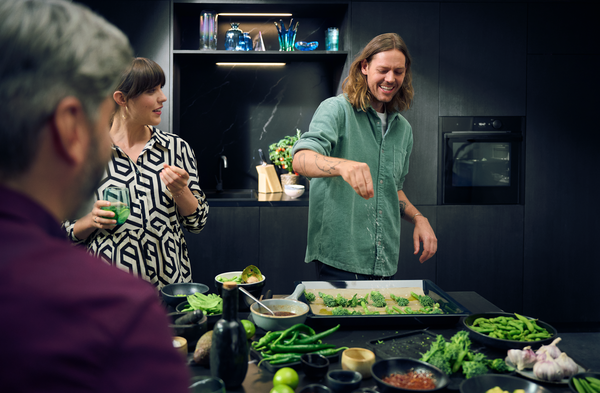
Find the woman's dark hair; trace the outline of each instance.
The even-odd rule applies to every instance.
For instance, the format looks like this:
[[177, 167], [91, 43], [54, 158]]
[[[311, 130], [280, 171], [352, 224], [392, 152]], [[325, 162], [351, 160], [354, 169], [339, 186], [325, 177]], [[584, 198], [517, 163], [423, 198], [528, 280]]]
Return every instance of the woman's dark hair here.
[[[158, 86], [164, 87], [166, 81], [164, 73], [161, 67], [155, 61], [145, 58], [139, 57], [134, 59], [129, 67], [124, 72], [115, 90], [123, 93], [125, 101], [136, 98], [143, 93]], [[117, 108], [111, 119], [111, 126], [115, 115], [122, 108]]]

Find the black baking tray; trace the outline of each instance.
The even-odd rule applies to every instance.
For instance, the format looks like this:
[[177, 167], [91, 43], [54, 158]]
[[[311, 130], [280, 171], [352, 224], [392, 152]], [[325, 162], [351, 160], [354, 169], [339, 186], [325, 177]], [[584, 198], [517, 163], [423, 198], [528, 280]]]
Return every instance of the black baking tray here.
[[426, 330], [415, 330], [417, 331], [406, 332], [368, 341], [367, 343], [378, 357], [385, 359], [400, 357], [406, 357], [418, 359], [426, 352], [428, 351], [432, 343], [436, 341], [437, 335]]
[[[458, 323], [461, 317], [465, 317], [471, 314], [469, 310], [450, 296], [431, 281], [426, 280], [380, 280], [346, 281], [342, 280], [334, 281], [296, 281], [295, 285], [302, 283], [307, 290], [332, 289], [359, 289], [380, 290], [384, 288], [421, 288], [423, 293], [433, 298], [440, 306], [445, 314], [413, 314], [391, 315], [386, 314], [374, 315], [362, 315], [344, 316], [322, 315], [314, 314], [311, 308], [307, 317], [312, 324], [328, 327], [337, 325], [367, 328], [379, 328], [384, 327], [399, 328], [412, 327], [423, 328], [433, 326], [452, 326]], [[304, 294], [298, 299], [308, 304]]]

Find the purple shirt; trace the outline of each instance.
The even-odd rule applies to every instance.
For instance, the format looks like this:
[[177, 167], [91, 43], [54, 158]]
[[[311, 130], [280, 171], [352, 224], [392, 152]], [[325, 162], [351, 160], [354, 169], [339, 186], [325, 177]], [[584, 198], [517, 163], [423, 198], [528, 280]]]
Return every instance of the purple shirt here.
[[59, 224], [44, 208], [25, 196], [0, 186], [0, 357], [0, 391], [5, 392], [152, 392], [188, 392], [189, 373], [183, 357], [174, 349], [165, 311], [159, 303], [157, 292], [151, 285], [88, 254], [85, 249], [70, 244]]

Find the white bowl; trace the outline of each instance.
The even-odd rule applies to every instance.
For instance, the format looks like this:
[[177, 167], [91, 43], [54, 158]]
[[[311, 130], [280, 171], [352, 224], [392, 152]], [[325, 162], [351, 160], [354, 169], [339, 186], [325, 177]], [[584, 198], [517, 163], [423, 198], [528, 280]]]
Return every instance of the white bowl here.
[[289, 196], [293, 198], [297, 198], [301, 196], [304, 193], [305, 189], [304, 185], [285, 185], [284, 188], [284, 192]]

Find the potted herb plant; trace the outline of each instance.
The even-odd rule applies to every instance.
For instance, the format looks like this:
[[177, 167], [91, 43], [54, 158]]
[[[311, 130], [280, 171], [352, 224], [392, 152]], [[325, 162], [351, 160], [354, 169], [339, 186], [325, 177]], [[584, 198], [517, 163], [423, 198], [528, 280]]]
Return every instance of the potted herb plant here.
[[298, 128], [296, 131], [296, 135], [292, 136], [286, 136], [277, 143], [274, 143], [269, 146], [269, 158], [273, 164], [287, 172], [280, 175], [282, 185], [291, 184], [299, 184], [299, 178], [298, 174], [294, 172], [292, 164], [293, 160], [292, 152], [292, 148], [295, 143], [300, 137], [301, 132]]

